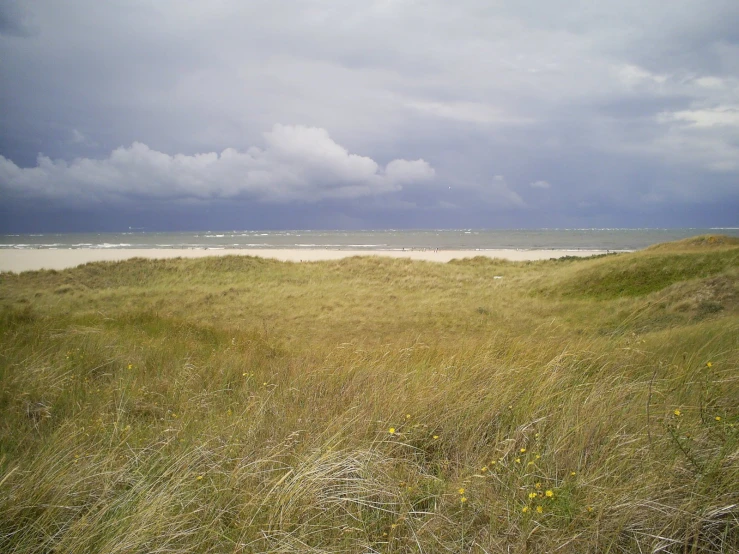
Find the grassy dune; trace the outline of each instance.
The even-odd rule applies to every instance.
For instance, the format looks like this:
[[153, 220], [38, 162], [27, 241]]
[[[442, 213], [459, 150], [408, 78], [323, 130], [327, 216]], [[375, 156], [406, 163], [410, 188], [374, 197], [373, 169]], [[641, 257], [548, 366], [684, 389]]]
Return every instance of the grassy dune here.
[[297, 264], [237, 257], [89, 264], [71, 270], [0, 274], [0, 552], [271, 552], [736, 552], [739, 540], [739, 243], [727, 237], [701, 237], [629, 254], [523, 263], [478, 258], [441, 264], [372, 258]]

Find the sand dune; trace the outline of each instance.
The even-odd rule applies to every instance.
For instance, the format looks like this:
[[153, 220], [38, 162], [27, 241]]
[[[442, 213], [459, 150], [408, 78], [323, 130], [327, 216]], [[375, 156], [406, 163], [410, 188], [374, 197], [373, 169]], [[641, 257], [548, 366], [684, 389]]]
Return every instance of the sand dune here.
[[605, 253], [601, 250], [524, 250], [505, 249], [485, 250], [427, 250], [383, 251], [316, 249], [311, 250], [299, 249], [94, 249], [40, 249], [18, 250], [5, 249], [0, 251], [0, 271], [18, 272], [43, 269], [63, 269], [94, 261], [118, 261], [136, 257], [159, 259], [180, 257], [195, 258], [207, 256], [246, 255], [296, 262], [302, 262], [339, 259], [354, 256], [381, 256], [440, 262], [447, 262], [454, 259], [484, 256], [515, 261], [539, 260], [567, 256], [587, 256]]

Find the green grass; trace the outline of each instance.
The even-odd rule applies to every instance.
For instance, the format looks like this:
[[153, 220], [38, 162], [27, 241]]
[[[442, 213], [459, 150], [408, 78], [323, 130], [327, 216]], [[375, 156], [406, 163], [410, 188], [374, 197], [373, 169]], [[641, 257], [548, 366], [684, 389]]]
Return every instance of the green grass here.
[[601, 299], [610, 299], [622, 296], [641, 296], [662, 290], [671, 285], [682, 281], [698, 279], [719, 275], [732, 268], [739, 267], [739, 247], [728, 251], [716, 251], [704, 253], [657, 254], [651, 251], [641, 256], [634, 256], [615, 267], [611, 260], [605, 260], [598, 264], [592, 264], [578, 272], [561, 285], [561, 293], [572, 297], [585, 296]]
[[634, 253], [593, 258], [521, 263], [478, 258], [441, 264], [374, 258], [295, 264], [244, 257], [87, 264], [71, 270], [0, 274], [0, 552], [553, 552], [731, 552], [739, 549], [739, 250], [725, 237], [700, 237]]

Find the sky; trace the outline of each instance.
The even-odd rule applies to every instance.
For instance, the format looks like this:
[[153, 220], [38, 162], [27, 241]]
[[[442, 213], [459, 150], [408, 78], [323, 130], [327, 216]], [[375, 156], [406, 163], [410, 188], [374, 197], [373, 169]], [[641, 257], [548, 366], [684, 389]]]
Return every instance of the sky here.
[[735, 0], [561, 0], [365, 0], [356, 3], [343, 0], [0, 0], [0, 233], [145, 230], [628, 227], [739, 227], [739, 3]]

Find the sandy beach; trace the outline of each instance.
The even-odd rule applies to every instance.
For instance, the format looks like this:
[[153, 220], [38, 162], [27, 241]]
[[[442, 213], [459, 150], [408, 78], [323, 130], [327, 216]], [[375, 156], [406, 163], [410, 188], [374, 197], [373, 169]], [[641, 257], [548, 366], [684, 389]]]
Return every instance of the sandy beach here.
[[245, 255], [295, 262], [306, 262], [339, 259], [354, 256], [380, 256], [396, 258], [405, 258], [445, 263], [451, 260], [479, 256], [517, 261], [528, 261], [555, 258], [565, 256], [588, 256], [606, 253], [600, 250], [468, 250], [417, 250], [395, 251], [376, 250], [292, 249], [101, 249], [36, 249], [20, 250], [2, 249], [0, 253], [0, 272], [18, 272], [45, 269], [64, 269], [95, 261], [119, 261], [137, 257], [154, 259], [177, 258], [198, 258], [208, 256]]

